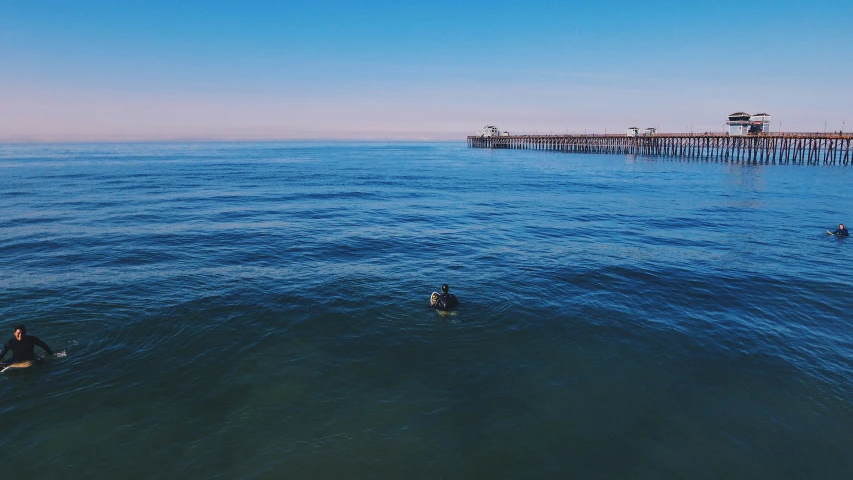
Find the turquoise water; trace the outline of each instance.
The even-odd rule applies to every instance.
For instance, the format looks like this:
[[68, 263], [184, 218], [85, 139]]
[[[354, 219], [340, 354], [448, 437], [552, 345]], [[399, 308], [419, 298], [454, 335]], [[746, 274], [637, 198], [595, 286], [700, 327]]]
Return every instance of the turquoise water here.
[[[464, 144], [282, 144], [4, 145], [0, 151], [0, 333], [11, 339], [13, 324], [22, 323], [66, 358], [49, 359], [41, 369], [0, 374], [0, 457], [5, 478], [388, 478], [846, 478], [853, 469], [853, 340], [849, 315], [851, 241], [824, 234], [850, 218], [853, 168], [841, 166], [757, 166], [623, 156], [467, 149]], [[462, 302], [456, 314], [444, 316], [427, 308], [428, 296], [446, 282]]]

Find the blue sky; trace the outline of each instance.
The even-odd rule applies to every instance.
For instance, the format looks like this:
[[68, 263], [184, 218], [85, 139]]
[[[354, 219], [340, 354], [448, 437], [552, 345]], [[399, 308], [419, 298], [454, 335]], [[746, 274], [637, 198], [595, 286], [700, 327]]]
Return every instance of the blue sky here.
[[820, 5], [803, 2], [507, 2], [358, 2], [76, 1], [0, 0], [0, 141], [339, 139], [457, 140], [489, 123], [517, 133], [624, 131], [627, 126], [658, 126], [664, 131], [721, 131], [727, 114], [737, 110], [772, 113], [774, 130], [809, 131], [836, 130], [852, 115], [853, 55], [853, 2]]

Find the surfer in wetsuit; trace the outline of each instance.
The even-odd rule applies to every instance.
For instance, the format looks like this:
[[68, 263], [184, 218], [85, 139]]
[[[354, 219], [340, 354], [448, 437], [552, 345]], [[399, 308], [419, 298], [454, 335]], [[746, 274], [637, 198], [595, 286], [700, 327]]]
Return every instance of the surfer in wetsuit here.
[[834, 235], [846, 237], [850, 235], [848, 231], [844, 226], [843, 224], [839, 224], [839, 228], [833, 232]]
[[13, 355], [11, 360], [5, 364], [11, 364], [21, 362], [35, 361], [39, 358], [35, 354], [34, 349], [35, 345], [41, 347], [48, 355], [52, 355], [53, 353], [49, 346], [42, 341], [38, 337], [26, 335], [26, 327], [23, 325], [17, 325], [14, 331], [14, 337], [5, 343], [0, 353], [0, 363], [8, 351], [12, 351]]
[[442, 294], [433, 294], [430, 306], [439, 310], [446, 311], [451, 310], [456, 307], [459, 303], [455, 295], [449, 293], [449, 286], [445, 283], [441, 288]]

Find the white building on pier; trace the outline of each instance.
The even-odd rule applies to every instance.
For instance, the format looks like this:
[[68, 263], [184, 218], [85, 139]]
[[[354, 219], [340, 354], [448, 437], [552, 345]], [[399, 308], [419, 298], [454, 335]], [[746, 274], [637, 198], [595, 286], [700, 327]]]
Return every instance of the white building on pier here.
[[491, 126], [487, 125], [481, 129], [477, 132], [477, 136], [484, 137], [492, 137], [507, 136], [510, 134], [507, 132], [503, 132], [503, 135], [500, 131], [496, 126]]
[[770, 122], [771, 116], [766, 113], [761, 113], [753, 115], [745, 112], [736, 112], [729, 115], [726, 124], [728, 128], [728, 134], [734, 136], [754, 135], [762, 133], [766, 133], [770, 132]]

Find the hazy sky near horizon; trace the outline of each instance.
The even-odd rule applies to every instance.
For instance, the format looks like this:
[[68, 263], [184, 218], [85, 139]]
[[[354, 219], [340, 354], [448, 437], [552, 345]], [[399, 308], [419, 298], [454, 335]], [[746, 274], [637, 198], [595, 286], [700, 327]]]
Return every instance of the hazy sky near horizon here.
[[773, 117], [772, 130], [813, 131], [841, 129], [853, 130], [853, 3], [772, 2], [548, 1], [511, 2], [291, 1], [76, 1], [0, 0], [0, 141], [48, 141], [244, 140], [265, 139], [370, 139], [461, 140], [487, 123], [515, 133], [622, 132], [629, 126], [658, 126], [663, 131], [722, 131], [727, 113], [768, 111]]

